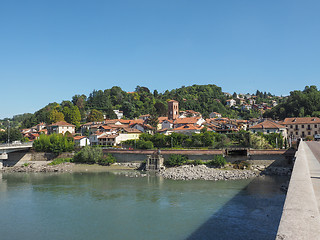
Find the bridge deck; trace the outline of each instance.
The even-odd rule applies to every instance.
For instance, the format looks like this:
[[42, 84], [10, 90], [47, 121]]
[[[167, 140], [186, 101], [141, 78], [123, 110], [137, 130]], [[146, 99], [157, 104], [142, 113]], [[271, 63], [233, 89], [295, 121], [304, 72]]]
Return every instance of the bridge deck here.
[[320, 205], [320, 142], [306, 142], [309, 149], [306, 149], [306, 153], [310, 172], [310, 176], [313, 184], [313, 187], [316, 198], [318, 205], [318, 209]]

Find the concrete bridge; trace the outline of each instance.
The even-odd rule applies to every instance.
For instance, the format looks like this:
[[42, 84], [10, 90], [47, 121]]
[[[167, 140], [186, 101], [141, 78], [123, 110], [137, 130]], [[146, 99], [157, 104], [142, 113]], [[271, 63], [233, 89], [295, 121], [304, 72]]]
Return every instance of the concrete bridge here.
[[302, 141], [300, 144], [295, 156], [295, 162], [291, 178], [278, 231], [276, 239], [280, 240], [287, 239], [293, 240], [297, 239], [302, 240], [304, 239], [309, 240], [320, 239], [320, 216], [319, 212], [320, 200], [320, 142], [306, 142]]
[[2, 169], [3, 165], [3, 160], [7, 160], [8, 159], [8, 155], [9, 153], [18, 151], [27, 150], [33, 147], [33, 142], [28, 142], [28, 143], [10, 144], [0, 144], [0, 169]]

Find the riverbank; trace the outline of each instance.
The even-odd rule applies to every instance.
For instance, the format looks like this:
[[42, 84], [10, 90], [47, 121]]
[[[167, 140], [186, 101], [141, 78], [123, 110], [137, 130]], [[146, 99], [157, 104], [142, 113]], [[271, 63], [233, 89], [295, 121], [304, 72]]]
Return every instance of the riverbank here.
[[181, 180], [194, 180], [198, 179], [203, 180], [215, 180], [213, 181], [222, 180], [233, 180], [253, 178], [260, 175], [259, 171], [250, 170], [246, 170], [232, 169], [228, 170], [213, 168], [208, 167], [204, 165], [192, 166], [194, 165], [185, 165], [180, 167], [170, 168], [166, 169], [159, 172], [159, 175], [166, 179]]
[[[196, 166], [192, 165], [186, 165], [182, 166], [169, 168], [156, 172], [156, 174], [166, 179], [179, 180], [209, 180], [213, 181], [224, 180], [235, 180], [253, 178], [262, 175], [278, 175], [285, 176], [291, 174], [291, 169], [287, 168], [271, 167], [267, 169], [261, 166], [243, 170], [230, 168], [224, 169], [215, 168], [204, 165], [200, 165]], [[109, 166], [103, 166], [95, 164], [78, 164], [67, 162], [56, 165], [48, 165], [47, 161], [41, 162], [37, 161], [36, 161], [21, 165], [12, 167], [3, 167], [2, 172], [12, 173], [19, 172], [29, 172], [27, 173], [37, 172], [101, 172], [117, 170], [138, 170], [142, 163], [116, 163]], [[146, 176], [145, 172], [136, 172], [135, 176]]]
[[109, 166], [103, 166], [95, 164], [90, 165], [88, 164], [78, 164], [67, 162], [56, 165], [48, 165], [48, 162], [40, 162], [36, 161], [38, 162], [30, 162], [30, 163], [17, 166], [9, 167], [5, 167], [0, 171], [9, 173], [20, 172], [52, 172], [100, 172], [112, 170], [133, 170], [137, 168], [137, 164], [131, 163], [118, 164], [114, 164]]

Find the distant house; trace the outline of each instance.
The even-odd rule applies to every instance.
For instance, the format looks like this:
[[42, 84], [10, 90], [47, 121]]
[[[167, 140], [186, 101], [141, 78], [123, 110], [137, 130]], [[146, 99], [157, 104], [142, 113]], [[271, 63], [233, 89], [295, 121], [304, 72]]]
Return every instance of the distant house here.
[[117, 110], [113, 110], [119, 120], [120, 119], [123, 117], [123, 111]]
[[79, 147], [89, 146], [90, 145], [90, 141], [89, 138], [88, 138], [84, 136], [75, 136], [74, 139], [75, 145]]
[[64, 121], [60, 121], [55, 123], [54, 123], [48, 126], [48, 134], [51, 134], [55, 133], [60, 134], [64, 134], [68, 132], [71, 134], [74, 134], [75, 132], [75, 128], [76, 126], [72, 124], [70, 124]]
[[174, 120], [167, 120], [169, 119], [162, 121], [161, 125], [161, 129], [169, 129], [173, 128], [173, 124], [174, 126], [173, 121]]
[[201, 131], [202, 127], [196, 126], [192, 124], [188, 124], [181, 126], [177, 128], [175, 128], [174, 127], [173, 132], [185, 134], [190, 135], [194, 133], [199, 134]]
[[223, 116], [221, 114], [216, 112], [213, 112], [209, 114], [209, 117], [212, 118], [220, 118]]
[[150, 118], [150, 114], [144, 114], [146, 115], [141, 115], [140, 114], [139, 119], [145, 120], [144, 121]]
[[252, 105], [246, 104], [244, 105], [242, 105], [241, 110], [246, 111], [250, 111], [252, 109]]
[[196, 125], [200, 126], [206, 121], [201, 117], [190, 117], [188, 118], [179, 118], [174, 121], [174, 128], [177, 128], [183, 126], [183, 125], [192, 124], [196, 126]]
[[283, 125], [282, 125], [270, 120], [266, 120], [262, 122], [250, 127], [249, 130], [253, 133], [261, 132], [265, 134], [274, 133], [281, 133], [283, 137], [283, 138], [287, 138], [287, 134], [286, 127]]
[[236, 100], [232, 99], [230, 99], [226, 101], [226, 105], [230, 107], [237, 105], [236, 104]]
[[144, 133], [148, 133], [151, 134], [153, 129], [152, 126], [151, 126], [148, 124], [135, 123], [135, 124], [130, 125], [131, 128], [136, 129]]

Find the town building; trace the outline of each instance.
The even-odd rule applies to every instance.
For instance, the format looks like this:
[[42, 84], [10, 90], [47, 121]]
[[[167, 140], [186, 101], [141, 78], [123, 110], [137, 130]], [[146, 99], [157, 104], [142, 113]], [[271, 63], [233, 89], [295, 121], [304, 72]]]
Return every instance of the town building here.
[[314, 117], [299, 117], [295, 118], [285, 118], [282, 124], [287, 127], [288, 137], [290, 139], [294, 141], [298, 139], [308, 137], [306, 136], [312, 137], [316, 136], [315, 135], [320, 133], [320, 118]]
[[216, 112], [213, 112], [209, 114], [209, 117], [212, 118], [220, 118], [223, 116], [221, 114]]
[[287, 135], [286, 126], [282, 125], [270, 120], [264, 120], [264, 121], [257, 124], [249, 128], [250, 132], [255, 133], [261, 132], [261, 133], [265, 134], [274, 133], [278, 133], [282, 134], [283, 138], [286, 139], [287, 137]]
[[54, 123], [48, 126], [48, 134], [54, 134], [52, 133], [60, 134], [64, 134], [68, 132], [71, 134], [74, 134], [75, 132], [75, 128], [76, 126], [72, 124], [68, 123], [64, 121], [60, 121], [55, 123]]
[[90, 141], [89, 138], [88, 138], [84, 136], [75, 136], [74, 138], [75, 146], [80, 147], [88, 146], [90, 145]]
[[230, 99], [226, 101], [226, 105], [230, 107], [237, 105], [236, 104], [236, 100], [232, 99]]

